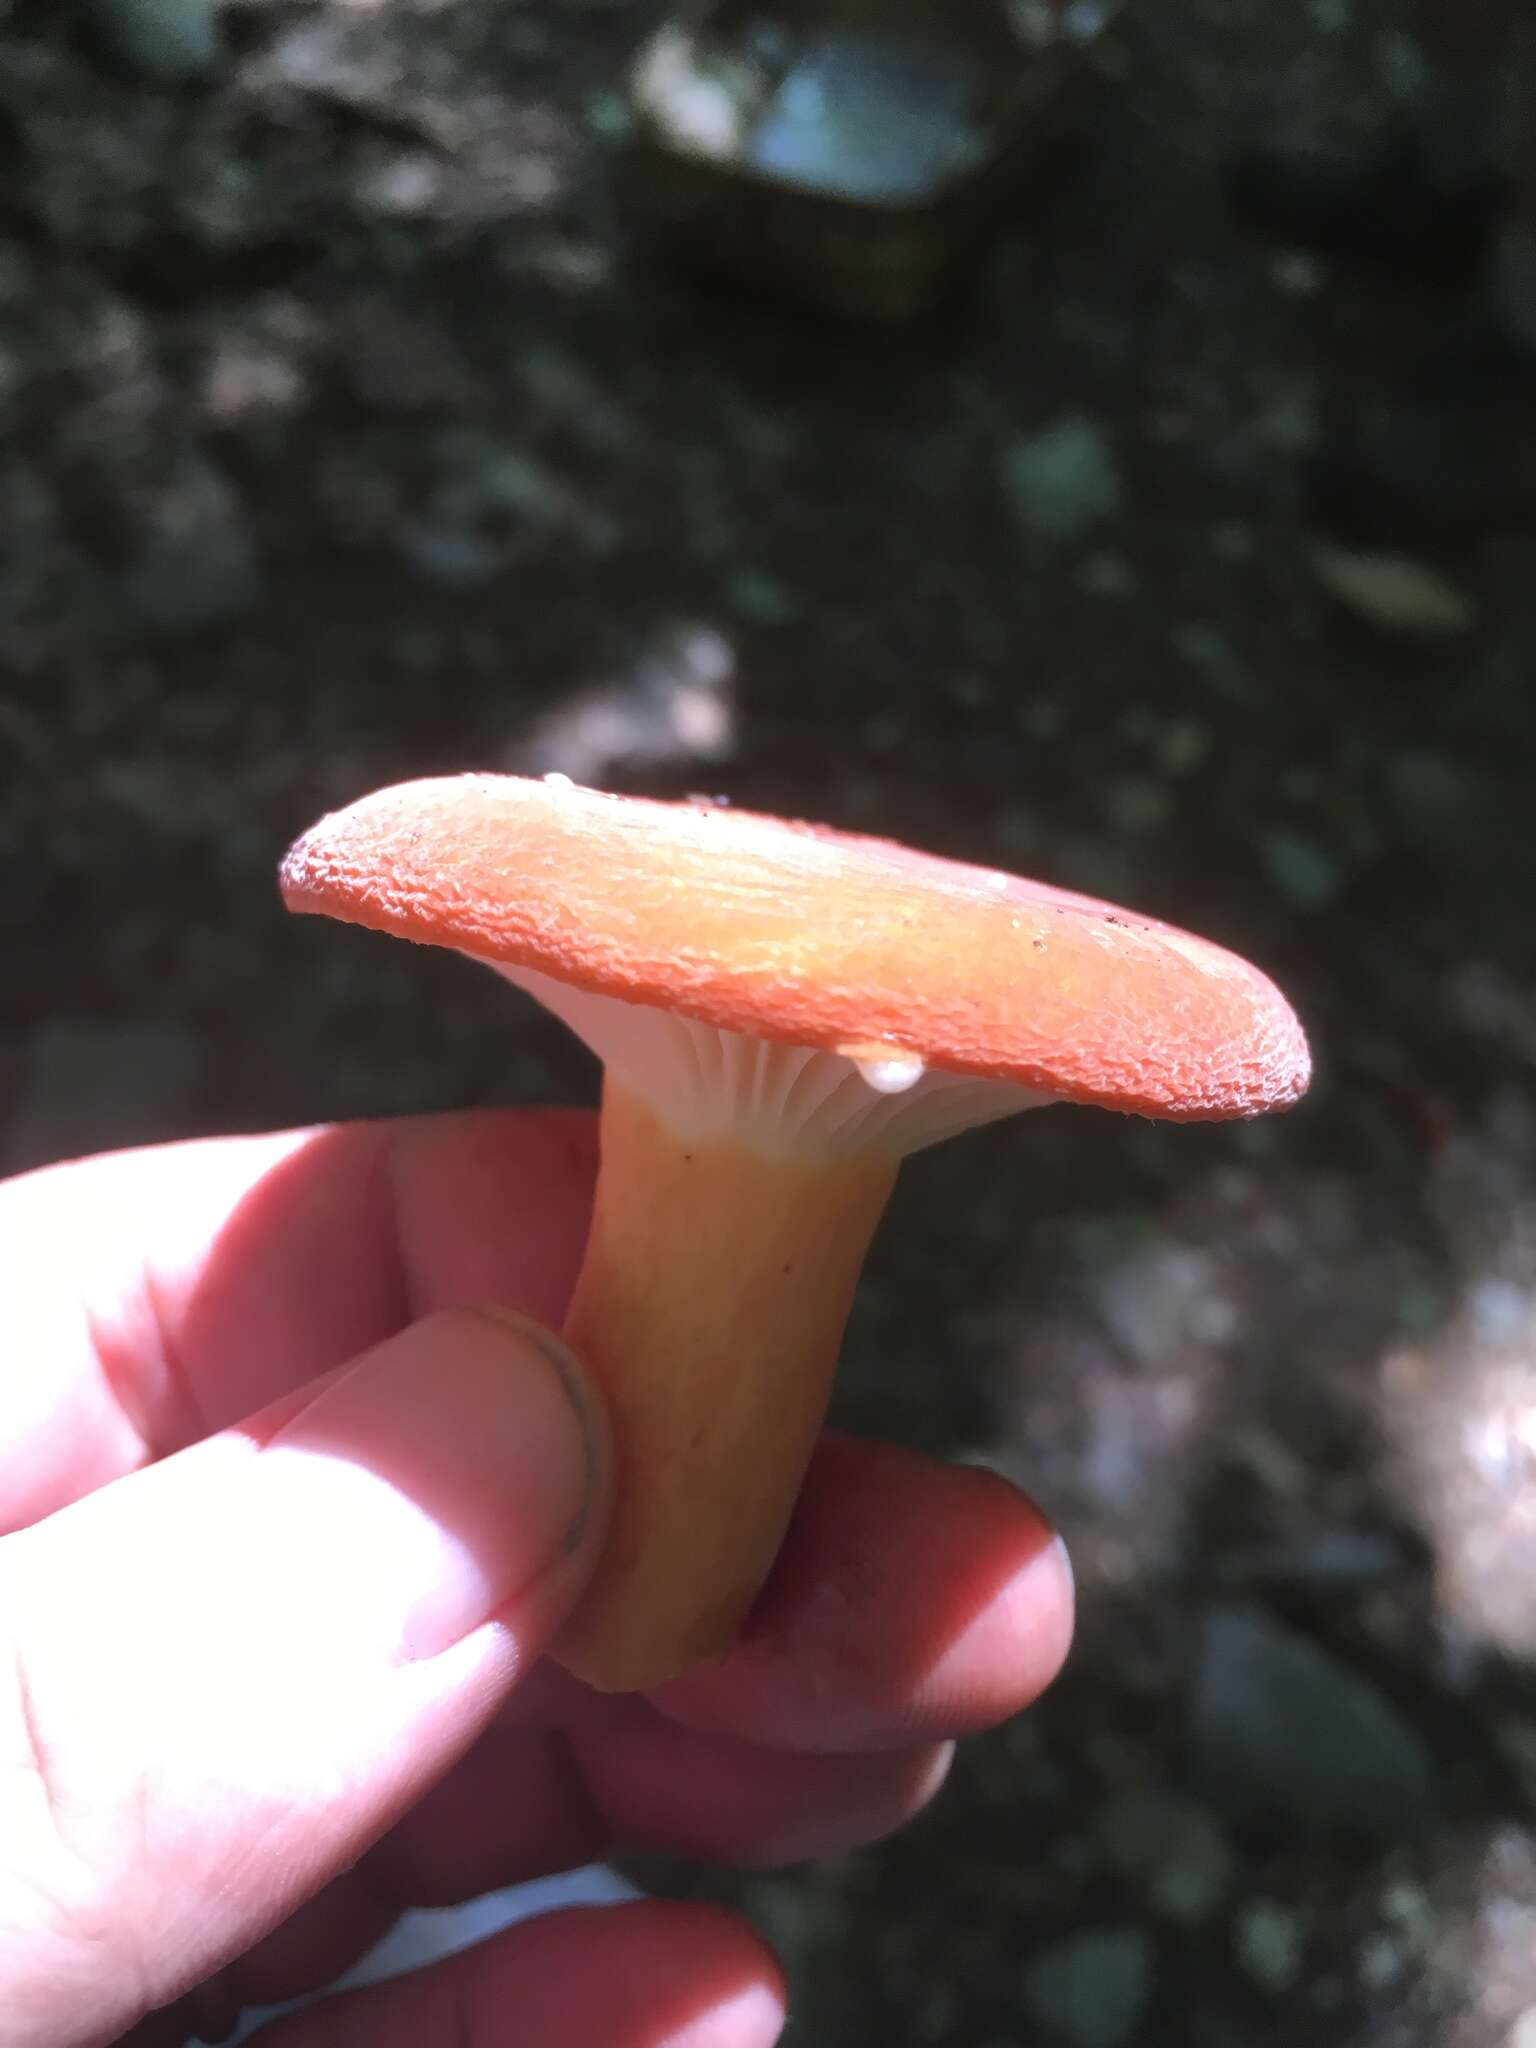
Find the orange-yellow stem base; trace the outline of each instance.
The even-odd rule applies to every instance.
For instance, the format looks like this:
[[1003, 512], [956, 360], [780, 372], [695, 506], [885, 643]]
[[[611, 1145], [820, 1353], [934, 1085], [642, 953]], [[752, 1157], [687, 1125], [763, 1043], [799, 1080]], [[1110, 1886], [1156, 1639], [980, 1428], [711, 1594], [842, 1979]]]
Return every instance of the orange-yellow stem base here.
[[737, 1137], [680, 1138], [641, 1099], [610, 1083], [603, 1105], [600, 1173], [592, 1234], [564, 1334], [596, 1374], [610, 1407], [616, 1454], [614, 1507], [606, 1549], [587, 1592], [556, 1644], [556, 1655], [573, 1673], [602, 1690], [647, 1689], [730, 1645], [774, 1560], [823, 1417], [860, 1264], [895, 1177], [896, 1160], [881, 1152], [826, 1159], [774, 1156]]

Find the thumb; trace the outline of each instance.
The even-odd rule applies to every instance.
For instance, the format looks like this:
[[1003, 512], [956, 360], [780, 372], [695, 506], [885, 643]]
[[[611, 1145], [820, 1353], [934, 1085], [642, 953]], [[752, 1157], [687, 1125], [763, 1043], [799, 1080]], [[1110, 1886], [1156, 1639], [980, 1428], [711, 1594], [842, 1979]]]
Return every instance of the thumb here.
[[607, 1434], [577, 1362], [549, 1332], [501, 1310], [458, 1310], [430, 1317], [240, 1426], [114, 1484], [0, 1544], [0, 1980], [6, 1987], [2, 2048], [108, 2041], [243, 1950], [346, 1866], [467, 1748], [573, 1604], [596, 1556], [607, 1506]]

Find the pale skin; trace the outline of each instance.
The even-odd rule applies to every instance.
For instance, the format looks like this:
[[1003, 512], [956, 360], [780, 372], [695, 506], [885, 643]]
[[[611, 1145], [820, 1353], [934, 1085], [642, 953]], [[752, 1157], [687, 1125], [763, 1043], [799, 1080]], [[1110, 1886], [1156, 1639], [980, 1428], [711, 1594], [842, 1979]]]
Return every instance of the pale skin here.
[[[448, 1903], [632, 1845], [749, 1864], [835, 1853], [899, 1827], [935, 1793], [955, 1739], [1014, 1714], [1050, 1682], [1071, 1636], [1071, 1576], [1040, 1513], [999, 1479], [879, 1445], [822, 1439], [766, 1591], [728, 1654], [650, 1695], [596, 1696], [541, 1656], [586, 1586], [606, 1534], [612, 1455], [600, 1398], [557, 1339], [589, 1220], [593, 1122], [564, 1112], [489, 1114], [197, 1144], [70, 1165], [0, 1187], [0, 1978], [0, 2048], [178, 2043], [252, 2005], [319, 1988], [369, 1947], [406, 1905]], [[515, 2010], [520, 2048], [750, 2048], [778, 2037], [787, 1994], [774, 1960], [744, 1923], [711, 1908], [651, 1903], [547, 1917], [399, 1984], [321, 2001], [263, 2033], [269, 2048], [406, 2048], [425, 2040], [500, 2043]], [[448, 1310], [463, 1302], [510, 1304], [522, 1317]]]

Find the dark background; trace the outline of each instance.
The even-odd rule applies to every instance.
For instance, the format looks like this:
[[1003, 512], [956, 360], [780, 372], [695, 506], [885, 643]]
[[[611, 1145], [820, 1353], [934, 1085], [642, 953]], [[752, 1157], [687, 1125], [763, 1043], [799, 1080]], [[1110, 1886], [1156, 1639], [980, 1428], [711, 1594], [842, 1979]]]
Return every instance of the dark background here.
[[998, 1463], [1050, 1505], [1078, 1560], [1082, 1630], [1071, 1670], [1037, 1714], [966, 1751], [940, 1807], [901, 1841], [828, 1868], [704, 1884], [742, 1900], [790, 1956], [804, 2041], [1106, 2048], [1291, 2042], [1531, 2047], [1536, 2012], [1536, 963], [1533, 959], [1536, 537], [1490, 538], [1344, 606], [1325, 590], [1296, 478], [1336, 398], [1375, 389], [1435, 331], [1440, 304], [1256, 245], [1223, 205], [1227, 151], [1279, 102], [1350, 121], [1403, 69], [1389, 6], [1138, 0], [1095, 58], [1095, 91], [1073, 135], [951, 318], [892, 334], [698, 286], [629, 248], [611, 203], [622, 66], [650, 17], [606, 0], [236, 1], [211, 84], [174, 88], [110, 59], [75, 10], [0, 0], [0, 735], [5, 953], [0, 1129], [10, 1166], [133, 1139], [489, 1101], [590, 1098], [590, 1068], [548, 1020], [463, 964], [280, 913], [272, 874], [283, 845], [322, 810], [380, 783], [441, 769], [531, 767], [630, 790], [708, 792], [1033, 872], [1193, 927], [1259, 960], [1304, 1012], [1320, 1077], [1298, 1114], [1248, 1128], [1170, 1129], [1059, 1109], [966, 1138], [908, 1167], [856, 1314], [839, 1401], [854, 1425]]

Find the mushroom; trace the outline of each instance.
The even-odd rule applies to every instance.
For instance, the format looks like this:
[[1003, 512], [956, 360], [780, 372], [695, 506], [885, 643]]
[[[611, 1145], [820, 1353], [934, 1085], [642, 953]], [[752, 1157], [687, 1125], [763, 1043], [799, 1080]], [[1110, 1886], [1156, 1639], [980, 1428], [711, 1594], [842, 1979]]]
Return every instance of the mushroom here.
[[775, 1557], [823, 1416], [860, 1265], [904, 1155], [966, 1129], [1060, 1099], [1177, 1121], [1246, 1117], [1294, 1103], [1310, 1074], [1305, 1036], [1284, 998], [1256, 968], [1210, 943], [1088, 898], [872, 839], [693, 801], [675, 804], [596, 793], [557, 778], [465, 776], [386, 788], [321, 821], [288, 852], [280, 880], [287, 906], [467, 953], [540, 1000], [584, 1040], [605, 1065], [596, 1211], [565, 1334], [598, 1375], [612, 1412], [618, 1460], [613, 1525], [597, 1574], [556, 1648], [565, 1666], [601, 1690], [652, 1687], [733, 1640]]

